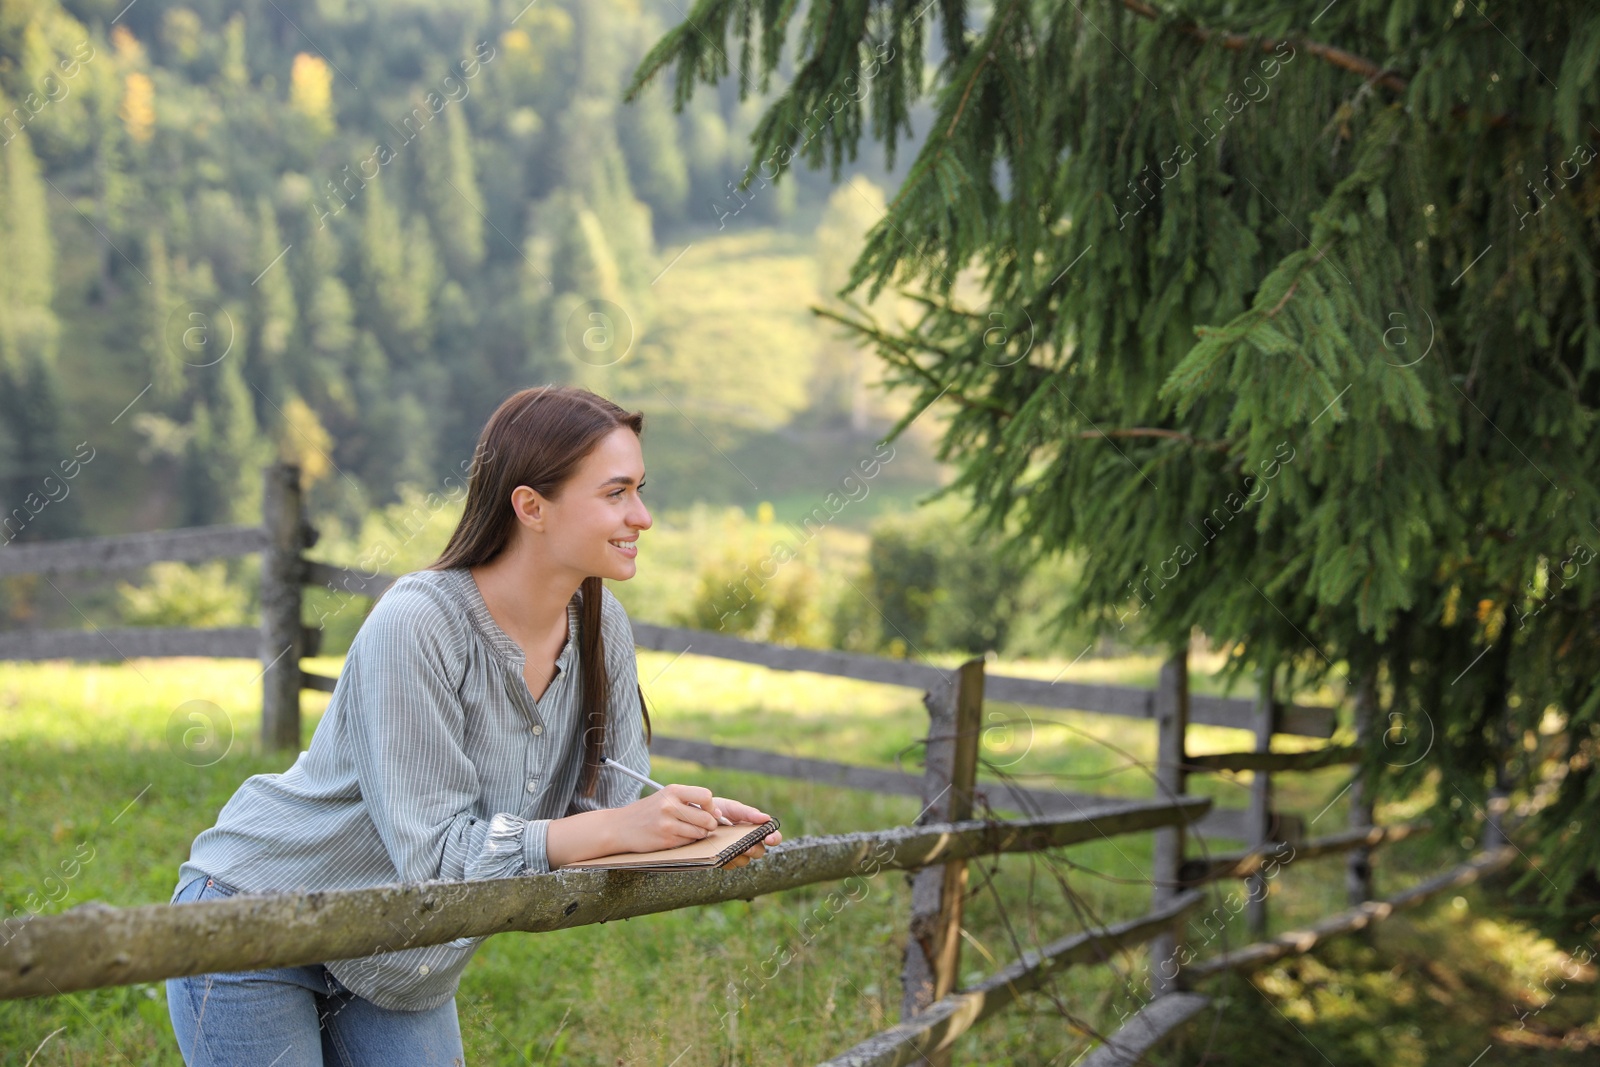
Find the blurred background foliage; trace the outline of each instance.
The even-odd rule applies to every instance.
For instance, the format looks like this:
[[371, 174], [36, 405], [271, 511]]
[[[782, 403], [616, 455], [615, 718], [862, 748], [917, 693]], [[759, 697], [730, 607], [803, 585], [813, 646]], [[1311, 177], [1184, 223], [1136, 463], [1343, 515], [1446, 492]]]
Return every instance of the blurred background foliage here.
[[[355, 3], [123, 4], [4, 0], [0, 19], [0, 259], [18, 266], [0, 279], [0, 502], [11, 515], [82, 439], [100, 450], [81, 484], [93, 488], [97, 509], [28, 507], [6, 527], [6, 541], [252, 520], [259, 507], [258, 466], [279, 455], [302, 463], [315, 512], [352, 528], [411, 485], [432, 489], [467, 456], [488, 412], [514, 389], [544, 382], [582, 383], [655, 416], [652, 480], [664, 495], [747, 505], [799, 486], [841, 438], [856, 451], [896, 415], [858, 348], [843, 349], [805, 308], [842, 279], [894, 176], [869, 152], [851, 168], [848, 189], [813, 173], [734, 194], [759, 102], [708, 89], [680, 116], [656, 93], [622, 107], [621, 82], [676, 14], [670, 3], [460, 4]], [[598, 301], [613, 303], [628, 348], [596, 356], [572, 339]], [[709, 445], [743, 453], [742, 479]], [[912, 479], [929, 486], [938, 478], [925, 460]]]
[[[0, 499], [7, 543], [258, 520], [261, 466], [279, 456], [300, 463], [319, 540], [312, 557], [397, 574], [430, 563], [459, 514], [459, 474], [486, 416], [512, 390], [546, 382], [581, 383], [647, 415], [646, 459], [656, 516], [637, 579], [618, 591], [639, 620], [713, 628], [755, 639], [913, 655], [920, 649], [1050, 648], [1029, 611], [1050, 598], [993, 558], [965, 558], [951, 508], [899, 520], [951, 477], [930, 452], [940, 418], [932, 411], [896, 441], [893, 458], [819, 532], [804, 524], [904, 411], [869, 352], [809, 307], [843, 308], [836, 294], [899, 176], [873, 148], [843, 168], [841, 182], [803, 168], [741, 190], [755, 119], [786, 82], [741, 102], [735, 86], [707, 88], [675, 114], [663, 88], [621, 105], [623, 83], [653, 41], [681, 17], [670, 2], [405, 4], [99, 2], [0, 0], [0, 408]], [[255, 559], [53, 579], [96, 625], [248, 626], [257, 606]], [[74, 610], [37, 578], [0, 579], [0, 626], [82, 625]], [[363, 599], [312, 588], [306, 609], [331, 653], [345, 648], [368, 607]], [[799, 552], [772, 569], [773, 545], [782, 538]], [[606, 313], [601, 349], [588, 342], [597, 307]], [[876, 310], [900, 315], [899, 296], [886, 295]], [[75, 448], [92, 458], [64, 477]]]

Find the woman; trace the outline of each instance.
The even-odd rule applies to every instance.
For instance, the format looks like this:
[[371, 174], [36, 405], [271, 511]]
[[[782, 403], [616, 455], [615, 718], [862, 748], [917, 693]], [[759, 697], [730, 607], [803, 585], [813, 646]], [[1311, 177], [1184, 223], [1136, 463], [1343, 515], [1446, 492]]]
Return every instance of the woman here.
[[[249, 893], [292, 893], [434, 879], [465, 880], [534, 874], [610, 853], [668, 848], [704, 837], [723, 819], [760, 824], [767, 814], [699, 787], [675, 784], [641, 798], [638, 781], [601, 763], [605, 756], [648, 775], [648, 726], [628, 616], [601, 580], [633, 577], [638, 535], [653, 522], [639, 494], [646, 480], [640, 445], [643, 419], [583, 389], [549, 387], [519, 391], [496, 409], [480, 437], [463, 516], [439, 560], [400, 579], [378, 600], [354, 640], [329, 705], [307, 749], [287, 772], [251, 776], [194, 842], [172, 900], [178, 903]], [[471, 938], [304, 966], [169, 979], [167, 986], [173, 1028], [187, 1064], [373, 1067], [464, 1063], [454, 997], [461, 973], [483, 938]], [[782, 840], [776, 831], [728, 865], [742, 866]]]

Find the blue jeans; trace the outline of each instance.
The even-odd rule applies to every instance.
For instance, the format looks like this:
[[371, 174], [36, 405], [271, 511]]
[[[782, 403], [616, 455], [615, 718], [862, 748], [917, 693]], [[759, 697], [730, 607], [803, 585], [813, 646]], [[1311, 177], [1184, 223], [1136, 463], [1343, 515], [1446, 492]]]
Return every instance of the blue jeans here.
[[[462, 1067], [464, 1054], [454, 998], [433, 1009], [416, 1012], [384, 1009], [350, 991], [321, 964], [241, 972], [217, 973], [167, 979], [169, 1015], [185, 1063], [191, 1067]], [[172, 904], [232, 896], [236, 890], [212, 878], [197, 877], [177, 889]]]

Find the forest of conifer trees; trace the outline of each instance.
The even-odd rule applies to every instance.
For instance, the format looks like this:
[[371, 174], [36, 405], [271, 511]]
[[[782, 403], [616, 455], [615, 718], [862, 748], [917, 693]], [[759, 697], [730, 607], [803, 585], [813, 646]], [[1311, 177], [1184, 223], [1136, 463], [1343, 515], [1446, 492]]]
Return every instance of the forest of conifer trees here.
[[[571, 334], [590, 303], [629, 307], [635, 334], [648, 327], [652, 283], [681, 234], [814, 222], [830, 191], [825, 175], [797, 175], [756, 192], [735, 192], [756, 110], [730, 90], [704, 92], [680, 115], [658, 93], [624, 107], [620, 89], [646, 48], [676, 16], [668, 4], [593, 3], [428, 5], [380, 2], [335, 9], [311, 3], [116, 3], [7, 0], [0, 17], [0, 377], [0, 501], [5, 503], [7, 541], [248, 520], [259, 504], [259, 465], [279, 454], [303, 464], [316, 510], [350, 520], [395, 499], [399, 484], [429, 485], [467, 454], [487, 412], [513, 389], [533, 382], [582, 380]], [[94, 514], [49, 505], [48, 478], [79, 444], [98, 451], [87, 473], [105, 503]], [[641, 373], [607, 386], [661, 403]]]

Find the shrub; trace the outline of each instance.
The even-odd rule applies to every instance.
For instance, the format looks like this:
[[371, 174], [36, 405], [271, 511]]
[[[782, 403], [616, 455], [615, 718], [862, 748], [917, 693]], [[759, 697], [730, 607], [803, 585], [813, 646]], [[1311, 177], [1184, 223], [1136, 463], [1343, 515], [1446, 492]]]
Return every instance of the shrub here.
[[[915, 511], [884, 516], [873, 522], [867, 557], [866, 590], [879, 614], [876, 641], [868, 638], [865, 643], [896, 656], [951, 650], [975, 654], [1004, 649], [1019, 608], [1019, 594], [1027, 574], [1020, 560], [998, 550], [1000, 538], [993, 534], [978, 536], [960, 498], [948, 497]], [[862, 616], [866, 625], [856, 629], [873, 630], [870, 617]]]
[[125, 624], [136, 626], [198, 628], [249, 626], [255, 623], [255, 595], [243, 581], [230, 579], [226, 561], [214, 560], [197, 565], [161, 561], [150, 565], [145, 585], [118, 582], [118, 615]]
[[773, 524], [771, 504], [761, 505], [756, 522], [750, 524], [736, 508], [725, 513], [719, 536], [698, 569], [695, 594], [687, 609], [674, 613], [676, 625], [746, 637], [753, 640], [815, 647], [827, 644], [829, 627], [821, 606], [821, 578], [817, 567], [818, 547], [815, 541], [796, 546], [796, 539]]

